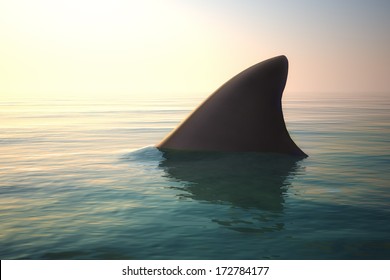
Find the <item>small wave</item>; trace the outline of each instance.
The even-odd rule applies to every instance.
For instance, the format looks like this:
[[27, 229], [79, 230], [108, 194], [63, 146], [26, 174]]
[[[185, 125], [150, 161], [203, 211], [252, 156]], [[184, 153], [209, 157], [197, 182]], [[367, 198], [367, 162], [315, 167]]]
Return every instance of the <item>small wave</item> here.
[[127, 162], [148, 162], [152, 161], [155, 162], [159, 162], [163, 159], [163, 155], [161, 151], [155, 147], [153, 146], [147, 146], [142, 148], [138, 149], [126, 154], [122, 157], [123, 160]]

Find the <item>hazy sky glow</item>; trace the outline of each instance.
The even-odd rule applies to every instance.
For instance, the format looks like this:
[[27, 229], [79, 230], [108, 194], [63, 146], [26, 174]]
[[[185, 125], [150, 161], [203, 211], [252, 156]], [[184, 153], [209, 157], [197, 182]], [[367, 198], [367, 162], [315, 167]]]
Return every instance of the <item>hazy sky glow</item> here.
[[247, 67], [260, 61], [283, 53], [290, 59], [290, 69], [287, 90], [293, 92], [355, 92], [390, 91], [390, 1], [248, 1], [129, 1], [109, 0], [105, 1], [81, 0], [56, 1], [48, 0], [22, 1], [0, 1], [0, 98], [38, 96], [60, 98], [64, 96], [110, 96], [121, 95], [136, 96], [208, 95], [228, 79]]

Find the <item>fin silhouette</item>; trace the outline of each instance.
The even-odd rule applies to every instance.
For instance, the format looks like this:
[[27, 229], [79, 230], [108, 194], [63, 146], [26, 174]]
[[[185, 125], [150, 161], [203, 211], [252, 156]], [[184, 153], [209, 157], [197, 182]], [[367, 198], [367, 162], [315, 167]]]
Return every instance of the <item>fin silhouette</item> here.
[[225, 83], [218, 89], [196, 109], [171, 133], [158, 144], [156, 148], [192, 151], [252, 152], [266, 152], [288, 154], [304, 157], [308, 157], [292, 140], [287, 130], [283, 116], [281, 100], [283, 91], [286, 83], [288, 71], [288, 59], [284, 56], [277, 56], [254, 65], [243, 71]]

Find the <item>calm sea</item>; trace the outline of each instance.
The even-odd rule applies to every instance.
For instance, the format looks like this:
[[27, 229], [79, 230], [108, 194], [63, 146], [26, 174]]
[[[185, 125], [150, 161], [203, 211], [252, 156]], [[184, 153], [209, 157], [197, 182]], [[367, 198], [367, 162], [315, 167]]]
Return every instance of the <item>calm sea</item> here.
[[198, 98], [87, 100], [46, 100], [38, 99], [1, 101], [0, 109], [0, 259], [390, 259], [390, 94], [303, 94], [285, 93], [283, 106], [287, 126], [293, 139], [310, 156], [302, 161], [285, 156], [261, 154], [164, 154], [153, 147], [195, 107], [202, 101]]

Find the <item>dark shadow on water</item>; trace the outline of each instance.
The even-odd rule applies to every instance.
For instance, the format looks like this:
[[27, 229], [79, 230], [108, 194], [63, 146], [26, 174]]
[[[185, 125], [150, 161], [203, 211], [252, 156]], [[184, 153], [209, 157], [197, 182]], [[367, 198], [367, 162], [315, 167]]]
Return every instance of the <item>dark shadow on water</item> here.
[[163, 150], [163, 160], [159, 163], [169, 180], [184, 182], [180, 187], [173, 187], [178, 190], [178, 196], [215, 204], [223, 204], [228, 205], [237, 210], [234, 215], [230, 210], [230, 217], [216, 217], [212, 221], [231, 229], [243, 232], [265, 232], [282, 230], [284, 225], [279, 218], [283, 215], [285, 194], [289, 186], [289, 179], [295, 175], [300, 168], [299, 162], [301, 158], [276, 154], [200, 152], [187, 152]]

